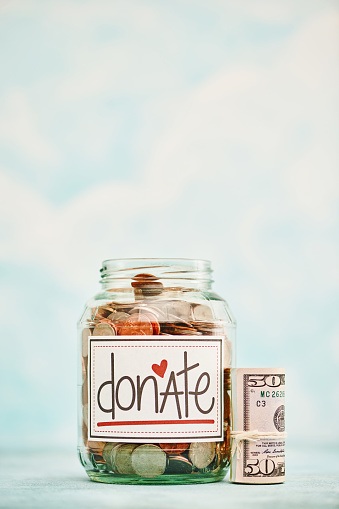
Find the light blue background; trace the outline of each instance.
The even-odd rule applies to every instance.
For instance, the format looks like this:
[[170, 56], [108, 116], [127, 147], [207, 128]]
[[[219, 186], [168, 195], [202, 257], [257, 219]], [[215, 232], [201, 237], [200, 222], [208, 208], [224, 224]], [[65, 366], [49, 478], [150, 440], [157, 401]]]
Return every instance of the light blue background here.
[[290, 443], [338, 443], [339, 345], [338, 295], [338, 71], [338, 3], [326, 0], [193, 0], [130, 0], [0, 1], [0, 147], [1, 367], [1, 448], [76, 447], [76, 324], [86, 300], [97, 291], [101, 260], [116, 257], [186, 257], [211, 259], [215, 270], [215, 289], [229, 301], [238, 322], [238, 366], [285, 366], [287, 371], [287, 427]]

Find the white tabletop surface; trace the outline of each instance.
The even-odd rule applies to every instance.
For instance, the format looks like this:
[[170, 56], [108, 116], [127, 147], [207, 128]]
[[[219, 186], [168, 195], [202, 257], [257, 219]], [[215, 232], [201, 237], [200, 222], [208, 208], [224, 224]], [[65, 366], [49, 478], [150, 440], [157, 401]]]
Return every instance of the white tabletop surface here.
[[201, 485], [170, 486], [166, 485], [132, 486], [103, 484], [90, 481], [78, 460], [75, 452], [41, 452], [1, 453], [0, 494], [0, 507], [8, 509], [24, 507], [28, 509], [81, 508], [106, 509], [172, 509], [176, 508], [195, 509], [240, 509], [321, 508], [339, 508], [339, 448], [322, 448], [318, 447], [313, 449], [287, 450], [286, 483], [278, 485], [235, 485], [226, 481]]

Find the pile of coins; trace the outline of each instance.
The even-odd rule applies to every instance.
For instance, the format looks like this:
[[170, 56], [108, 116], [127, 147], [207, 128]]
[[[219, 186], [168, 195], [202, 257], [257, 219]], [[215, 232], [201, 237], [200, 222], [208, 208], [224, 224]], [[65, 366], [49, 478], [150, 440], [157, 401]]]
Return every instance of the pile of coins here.
[[131, 279], [136, 301], [129, 303], [110, 302], [92, 309], [91, 315], [82, 331], [82, 396], [83, 414], [82, 433], [89, 460], [96, 471], [151, 479], [163, 475], [177, 475], [216, 472], [230, 464], [230, 431], [231, 421], [230, 398], [230, 368], [224, 368], [224, 442], [195, 442], [184, 444], [161, 443], [141, 444], [88, 441], [88, 388], [87, 384], [88, 354], [88, 336], [131, 336], [155, 335], [159, 336], [186, 335], [198, 336], [221, 335], [225, 336], [225, 366], [231, 366], [231, 344], [226, 335], [223, 322], [214, 318], [212, 310], [209, 306], [166, 297], [166, 289], [154, 276], [147, 274], [140, 274]]
[[111, 472], [122, 475], [135, 475], [150, 479], [162, 475], [198, 474], [202, 472], [213, 472], [221, 466], [225, 466], [225, 451], [223, 447], [223, 442], [196, 442], [188, 444], [143, 444], [121, 443], [88, 442], [87, 446], [93, 466], [103, 472]]

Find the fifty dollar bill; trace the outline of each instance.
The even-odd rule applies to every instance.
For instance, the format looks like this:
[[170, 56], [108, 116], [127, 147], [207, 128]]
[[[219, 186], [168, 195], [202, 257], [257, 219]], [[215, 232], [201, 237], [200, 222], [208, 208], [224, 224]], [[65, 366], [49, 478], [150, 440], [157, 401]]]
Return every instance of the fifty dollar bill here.
[[285, 481], [285, 372], [283, 368], [240, 368], [232, 370], [233, 431], [243, 431], [249, 433], [243, 436], [251, 437], [251, 432], [256, 431], [267, 434], [267, 438], [263, 437], [255, 441], [241, 440], [237, 448], [233, 448], [230, 479], [233, 482], [255, 484], [263, 484], [280, 483]]

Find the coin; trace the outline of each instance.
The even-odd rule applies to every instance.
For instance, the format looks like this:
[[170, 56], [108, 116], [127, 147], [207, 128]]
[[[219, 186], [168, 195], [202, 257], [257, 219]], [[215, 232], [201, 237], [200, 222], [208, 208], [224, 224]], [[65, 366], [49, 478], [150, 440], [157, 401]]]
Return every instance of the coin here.
[[[108, 318], [101, 318], [100, 320], [95, 322], [95, 324], [100, 323], [105, 323], [111, 325], [112, 325], [112, 320], [111, 320]], [[114, 326], [113, 327], [114, 329]]]
[[88, 427], [88, 405], [87, 403], [83, 405], [83, 421], [86, 427]]
[[108, 306], [102, 306], [98, 309], [98, 313], [106, 318], [114, 311], [111, 307], [107, 305]]
[[193, 310], [194, 319], [198, 321], [209, 321], [214, 319], [212, 311], [210, 307], [206, 305], [196, 305]]
[[166, 454], [161, 448], [151, 444], [146, 444], [136, 447], [132, 453], [132, 457], [131, 461], [133, 470], [140, 476], [146, 478], [153, 478], [158, 476], [164, 473], [166, 468], [167, 460]]
[[159, 313], [155, 310], [152, 308], [145, 306], [137, 306], [132, 310], [131, 311], [131, 315], [138, 314], [142, 314], [148, 317], [151, 322], [152, 327], [153, 331], [153, 335], [159, 335], [161, 328], [160, 330], [159, 317]]
[[84, 444], [86, 445], [88, 440], [88, 429], [84, 422], [82, 422], [82, 435]]
[[171, 325], [173, 321], [173, 324], [181, 325], [180, 326], [193, 329], [194, 327], [192, 324], [192, 322], [189, 322], [178, 316], [172, 314], [168, 314], [167, 318], [170, 326]]
[[85, 357], [81, 357], [82, 371], [82, 377], [84, 381], [87, 377], [87, 372], [88, 358], [87, 356]]
[[156, 281], [159, 279], [155, 276], [150, 274], [145, 273], [141, 273], [133, 277], [132, 280], [131, 286], [134, 287], [138, 287], [143, 284], [151, 283], [152, 281]]
[[153, 296], [162, 293], [163, 289], [163, 285], [158, 279], [158, 278], [150, 274], [143, 273], [137, 275], [132, 278], [131, 286], [139, 293], [140, 290], [143, 296]]
[[147, 286], [143, 286], [141, 289], [143, 296], [153, 296], [162, 293], [163, 289], [163, 285], [160, 281], [156, 282], [156, 281], [149, 284]]
[[132, 466], [131, 457], [132, 459], [132, 454], [133, 450], [137, 447], [137, 444], [132, 444], [129, 443], [125, 444], [120, 444], [117, 448], [113, 449], [111, 456], [112, 456], [112, 462], [113, 466], [117, 471], [117, 473], [135, 475], [135, 472]]
[[176, 301], [172, 301], [168, 302], [167, 307], [167, 312], [178, 317], [181, 319], [189, 321], [192, 319], [192, 308], [190, 303], [189, 302], [180, 300]]
[[225, 336], [224, 343], [224, 365], [227, 366], [231, 366], [232, 358], [232, 344], [230, 340]]
[[229, 395], [225, 390], [224, 395], [224, 421], [228, 423], [230, 423], [231, 416], [230, 407], [230, 397]]
[[82, 387], [82, 401], [83, 405], [84, 405], [88, 403], [88, 388], [87, 379], [86, 379], [83, 384]]
[[[230, 452], [230, 434], [231, 430], [230, 426], [227, 426], [226, 433], [226, 437], [224, 439], [224, 448], [225, 446], [227, 456], [229, 456]], [[225, 436], [225, 431], [224, 434]]]
[[215, 456], [215, 452], [216, 446], [215, 442], [194, 442], [190, 444], [189, 457], [192, 462], [197, 468], [202, 469], [206, 467], [211, 463]]
[[167, 313], [166, 309], [162, 309], [161, 306], [163, 302], [158, 300], [156, 301], [152, 301], [148, 300], [147, 306], [147, 310], [157, 317], [155, 318], [159, 321], [166, 321], [167, 319]]
[[145, 315], [140, 313], [135, 315], [131, 315], [122, 325], [119, 330], [119, 335], [136, 335], [140, 334], [151, 335], [153, 334], [153, 328], [150, 319]]
[[100, 454], [102, 457], [103, 450], [106, 444], [105, 442], [99, 441], [88, 441], [87, 443], [87, 447], [88, 447], [90, 452], [94, 454]]
[[192, 473], [192, 465], [190, 461], [188, 459], [181, 456], [171, 456], [169, 459], [165, 474], [188, 474]]
[[111, 453], [112, 455], [112, 450], [118, 446], [122, 445], [121, 444], [114, 442], [109, 442], [107, 443], [106, 443], [103, 449], [102, 455], [107, 465], [111, 468], [112, 468], [112, 458]]
[[231, 369], [229, 368], [225, 368], [224, 371], [224, 388], [225, 392], [230, 390], [231, 388]]
[[94, 467], [94, 468], [98, 468], [101, 471], [107, 471], [107, 466], [101, 454], [97, 454], [90, 451], [92, 450], [88, 450], [89, 454], [91, 460]]
[[83, 329], [82, 334], [82, 355], [83, 357], [87, 357], [88, 355], [88, 337], [91, 336], [91, 329], [90, 329], [86, 327], [86, 328]]
[[119, 335], [119, 332], [122, 325], [130, 315], [128, 313], [120, 311], [116, 311], [116, 312], [109, 315], [108, 318], [114, 325], [113, 325], [116, 330], [118, 335]]
[[180, 454], [186, 450], [189, 446], [191, 444], [187, 443], [159, 443], [158, 445], [167, 453], [176, 455]]
[[122, 323], [130, 316], [128, 313], [117, 311], [115, 312], [110, 314], [107, 318], [112, 321], [115, 323], [113, 324]]
[[100, 310], [97, 310], [92, 317], [91, 321], [95, 322], [99, 322], [103, 319], [106, 318], [106, 313], [103, 314], [98, 311]]
[[156, 317], [153, 313], [148, 311], [144, 311], [144, 314], [150, 319], [153, 331], [153, 335], [159, 335], [161, 328], [160, 330], [160, 325]]
[[192, 322], [189, 322], [181, 318], [176, 316], [177, 315], [168, 314], [167, 317], [167, 322], [169, 326], [174, 325], [192, 329], [194, 329], [194, 327], [192, 324]]
[[96, 325], [93, 332], [93, 336], [105, 336], [109, 335], [113, 336], [117, 334], [116, 333], [114, 326], [107, 323], [100, 323]]
[[195, 329], [191, 327], [189, 327], [185, 325], [180, 322], [180, 324], [176, 323], [161, 323], [161, 332], [163, 332], [167, 333], [171, 335], [201, 335], [201, 332], [199, 332]]

